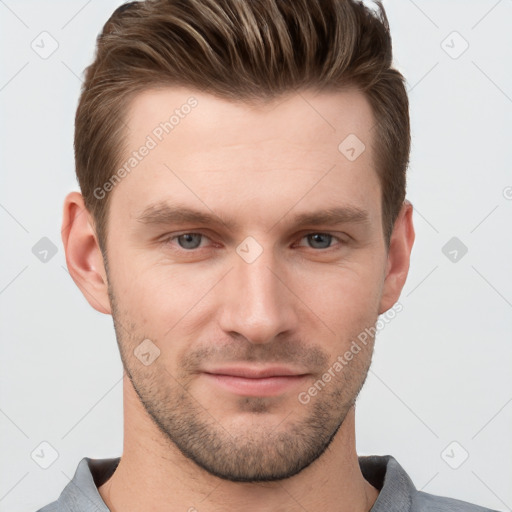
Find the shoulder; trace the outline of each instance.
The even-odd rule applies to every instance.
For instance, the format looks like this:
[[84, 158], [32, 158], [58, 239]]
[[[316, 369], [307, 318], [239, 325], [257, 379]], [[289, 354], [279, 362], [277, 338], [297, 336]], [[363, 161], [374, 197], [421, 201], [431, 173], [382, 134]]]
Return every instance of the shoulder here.
[[59, 512], [58, 500], [53, 502], [39, 509], [37, 512]]
[[441, 496], [434, 495], [420, 491], [413, 494], [411, 511], [416, 512], [494, 512], [498, 512], [491, 509], [483, 507], [460, 500]]

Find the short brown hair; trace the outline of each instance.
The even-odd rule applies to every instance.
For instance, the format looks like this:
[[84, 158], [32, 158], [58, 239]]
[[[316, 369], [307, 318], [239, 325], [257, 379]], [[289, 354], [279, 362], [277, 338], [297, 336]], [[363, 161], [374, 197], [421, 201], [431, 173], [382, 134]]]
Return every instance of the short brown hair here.
[[99, 200], [95, 191], [106, 183], [121, 163], [124, 150], [124, 118], [130, 100], [139, 92], [161, 86], [186, 86], [234, 101], [271, 100], [282, 94], [304, 89], [335, 90], [352, 85], [365, 94], [371, 105], [376, 122], [374, 152], [382, 193], [383, 230], [388, 243], [398, 214], [405, 198], [406, 178], [410, 147], [409, 107], [404, 78], [392, 65], [392, 46], [387, 17], [379, 0], [374, 10], [355, 0], [146, 0], [124, 4], [115, 10], [98, 37], [95, 60], [86, 70], [76, 117], [74, 141], [76, 172], [86, 207], [92, 215], [101, 250], [106, 255], [106, 237], [110, 194]]

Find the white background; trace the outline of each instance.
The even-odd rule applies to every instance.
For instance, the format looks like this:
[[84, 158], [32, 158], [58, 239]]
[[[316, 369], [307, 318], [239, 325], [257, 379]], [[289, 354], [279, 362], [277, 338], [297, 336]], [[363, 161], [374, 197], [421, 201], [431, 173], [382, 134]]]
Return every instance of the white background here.
[[[370, 373], [357, 405], [357, 446], [359, 454], [392, 454], [407, 471], [418, 489], [483, 505], [501, 511], [512, 510], [512, 279], [511, 275], [512, 165], [512, 63], [512, 0], [385, 0], [393, 37], [396, 65], [408, 79], [413, 137], [408, 194], [415, 207], [416, 238], [410, 275], [400, 300], [404, 310], [380, 332]], [[74, 116], [84, 67], [90, 63], [97, 33], [120, 1], [25, 1], [1, 0], [0, 5], [1, 69], [0, 73], [1, 137], [0, 221], [3, 235], [0, 286], [1, 335], [0, 362], [1, 395], [0, 416], [0, 510], [31, 512], [57, 498], [83, 457], [102, 458], [122, 455], [122, 370], [111, 319], [92, 310], [67, 273], [60, 232], [63, 197], [77, 187], [72, 149]], [[40, 468], [30, 456], [43, 440], [51, 444], [60, 456], [47, 470]], [[31, 47], [31, 42], [46, 30], [60, 45], [51, 56], [43, 60]], [[47, 237], [57, 246], [57, 254], [44, 264], [31, 251], [40, 238]], [[455, 236], [469, 251], [453, 263], [441, 250]], [[442, 458], [445, 448], [456, 440], [447, 451], [454, 466], [466, 452], [470, 455], [458, 469], [452, 469]], [[467, 40], [469, 48], [458, 57]]]

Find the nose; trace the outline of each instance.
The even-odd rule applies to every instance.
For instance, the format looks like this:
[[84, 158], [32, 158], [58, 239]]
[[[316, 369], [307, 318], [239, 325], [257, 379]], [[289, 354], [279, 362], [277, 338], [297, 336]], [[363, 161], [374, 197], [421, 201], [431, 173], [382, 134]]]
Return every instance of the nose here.
[[226, 277], [222, 290], [218, 290], [222, 294], [220, 320], [220, 327], [227, 333], [231, 335], [241, 335], [253, 344], [263, 344], [272, 342], [279, 334], [295, 331], [298, 325], [297, 300], [293, 292], [293, 285], [281, 265], [278, 265], [271, 250], [266, 248], [257, 259], [249, 263], [235, 253], [233, 260], [235, 266]]

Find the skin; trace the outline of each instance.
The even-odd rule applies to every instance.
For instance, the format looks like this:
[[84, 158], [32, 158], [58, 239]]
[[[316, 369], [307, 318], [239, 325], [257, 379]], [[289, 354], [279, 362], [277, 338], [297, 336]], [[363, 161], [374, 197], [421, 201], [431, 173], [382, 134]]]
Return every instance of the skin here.
[[[131, 102], [127, 118], [127, 153], [139, 148], [156, 126], [193, 95], [199, 104], [113, 189], [107, 240], [108, 268], [102, 258], [92, 219], [77, 191], [64, 199], [63, 238], [69, 272], [93, 308], [112, 315], [124, 368], [124, 448], [120, 464], [112, 477], [98, 489], [110, 511], [165, 510], [231, 511], [369, 511], [379, 494], [361, 475], [355, 447], [355, 400], [367, 376], [373, 351], [373, 339], [305, 405], [298, 400], [299, 393], [309, 389], [360, 334], [396, 303], [406, 279], [414, 237], [411, 203], [404, 202], [387, 248], [382, 227], [381, 191], [373, 157], [374, 116], [367, 100], [359, 91], [293, 93], [267, 104], [253, 105], [232, 102], [178, 87], [142, 92]], [[273, 396], [247, 396], [224, 389], [202, 372], [230, 363], [261, 368], [275, 363], [289, 367], [306, 376]], [[148, 224], [136, 220], [149, 205], [159, 202], [196, 209], [219, 217], [227, 224], [181, 223]], [[349, 219], [335, 225], [294, 223], [295, 215], [339, 206], [365, 211], [366, 221]], [[355, 161], [349, 161], [337, 147], [352, 132], [367, 146]], [[150, 365], [142, 364], [133, 352], [147, 338], [161, 353]], [[235, 250], [250, 235], [263, 251], [249, 264]], [[168, 238], [187, 233], [202, 233], [196, 237]], [[227, 228], [228, 221], [236, 221], [239, 225]]]

